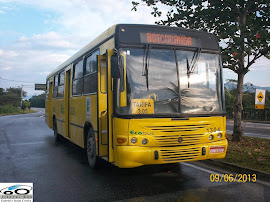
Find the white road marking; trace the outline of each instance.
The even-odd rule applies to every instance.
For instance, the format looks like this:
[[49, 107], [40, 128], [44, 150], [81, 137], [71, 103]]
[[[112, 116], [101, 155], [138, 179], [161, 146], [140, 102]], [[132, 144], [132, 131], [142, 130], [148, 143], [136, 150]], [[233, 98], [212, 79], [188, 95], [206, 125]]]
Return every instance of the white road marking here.
[[[183, 162], [180, 163], [186, 166], [191, 167], [198, 170], [208, 173], [213, 174], [218, 174], [221, 179], [222, 177], [223, 174], [223, 179], [224, 179], [224, 175], [227, 173], [222, 174], [211, 170], [207, 169], [191, 164]], [[263, 185], [270, 186], [270, 183], [265, 181], [263, 181], [256, 179], [256, 182], [254, 183], [258, 183]], [[239, 181], [240, 180], [236, 179], [236, 182], [242, 183], [241, 182], [243, 181], [239, 182]], [[236, 176], [234, 175], [233, 175], [234, 177]], [[224, 180], [222, 181], [224, 182]]]
[[191, 167], [205, 172], [212, 174], [217, 174], [221, 176], [221, 174], [214, 171], [213, 171], [203, 168], [200, 167], [195, 165], [183, 162], [180, 163], [183, 164], [183, 165]]
[[43, 144], [46, 142], [32, 142], [28, 143], [21, 143], [9, 144], [13, 146], [24, 145], [28, 145], [39, 144]]

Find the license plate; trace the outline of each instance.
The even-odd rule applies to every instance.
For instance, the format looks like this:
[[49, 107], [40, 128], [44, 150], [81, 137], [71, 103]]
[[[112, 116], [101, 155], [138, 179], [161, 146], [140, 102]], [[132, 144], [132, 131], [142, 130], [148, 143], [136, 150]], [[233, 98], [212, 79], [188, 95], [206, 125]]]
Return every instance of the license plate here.
[[225, 146], [220, 146], [222, 147], [210, 147], [210, 154], [215, 153], [224, 153], [225, 151]]

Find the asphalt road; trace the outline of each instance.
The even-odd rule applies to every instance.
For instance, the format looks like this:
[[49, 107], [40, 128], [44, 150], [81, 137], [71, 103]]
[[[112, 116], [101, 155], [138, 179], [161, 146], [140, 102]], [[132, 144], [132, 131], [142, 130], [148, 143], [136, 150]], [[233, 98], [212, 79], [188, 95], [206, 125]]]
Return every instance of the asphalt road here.
[[215, 172], [216, 168], [204, 168], [196, 164], [185, 163], [181, 163], [178, 172], [161, 171], [158, 166], [147, 166], [131, 169], [120, 169], [110, 164], [104, 163], [104, 167], [98, 170], [91, 169], [88, 165], [84, 150], [67, 141], [62, 141], [56, 145], [53, 140], [53, 133], [47, 126], [44, 121], [44, 111], [33, 114], [0, 117], [0, 182], [12, 182], [16, 183], [29, 182], [34, 182], [34, 201], [126, 201], [176, 201], [178, 200], [195, 201], [270, 201], [270, 188], [269, 183], [265, 182], [248, 183], [232, 182], [210, 182], [210, 174], [224, 174], [221, 172]]
[[[263, 138], [270, 139], [270, 124], [258, 123], [246, 122], [242, 122], [243, 132], [244, 132], [244, 136], [257, 137]], [[231, 134], [233, 133], [233, 121], [229, 120], [231, 121], [227, 121], [227, 132]]]

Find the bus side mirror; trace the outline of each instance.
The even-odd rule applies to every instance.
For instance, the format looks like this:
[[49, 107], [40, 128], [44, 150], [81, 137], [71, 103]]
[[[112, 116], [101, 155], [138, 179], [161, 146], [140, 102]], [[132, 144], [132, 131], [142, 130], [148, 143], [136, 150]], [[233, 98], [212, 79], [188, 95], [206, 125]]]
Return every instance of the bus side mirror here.
[[120, 69], [118, 61], [118, 56], [116, 55], [112, 55], [111, 58], [111, 74], [112, 78], [120, 78]]

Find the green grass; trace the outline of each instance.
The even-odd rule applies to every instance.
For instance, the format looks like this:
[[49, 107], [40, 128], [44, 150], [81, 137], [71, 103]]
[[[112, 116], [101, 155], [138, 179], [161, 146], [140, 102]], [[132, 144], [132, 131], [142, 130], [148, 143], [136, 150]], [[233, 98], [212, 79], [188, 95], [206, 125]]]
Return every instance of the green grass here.
[[27, 109], [23, 110], [21, 108], [15, 107], [11, 105], [3, 105], [5, 106], [0, 106], [0, 116], [10, 115], [19, 114], [24, 114], [37, 112], [35, 110], [31, 110]]
[[270, 140], [261, 138], [247, 137], [243, 137], [243, 140], [240, 142], [231, 142], [232, 136], [228, 134], [228, 144], [229, 144], [226, 156], [225, 158], [220, 161], [231, 163], [242, 166], [247, 168], [259, 170], [270, 173]]

